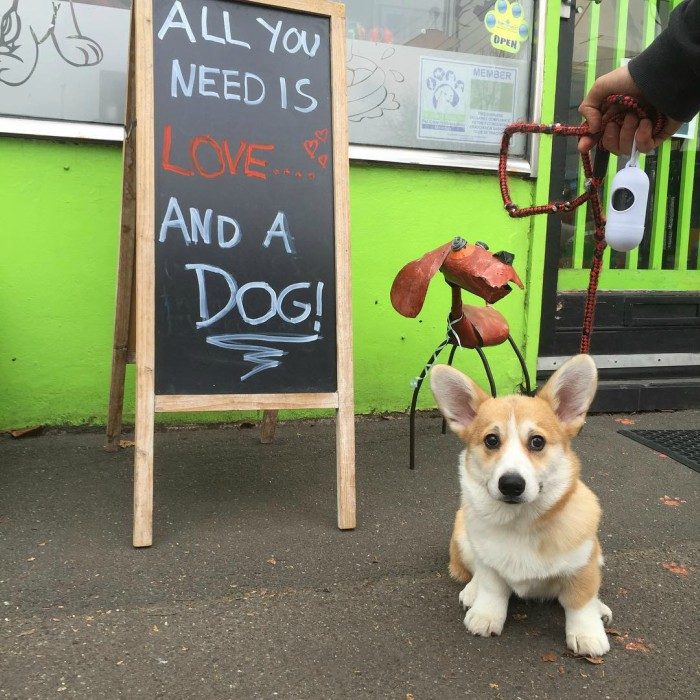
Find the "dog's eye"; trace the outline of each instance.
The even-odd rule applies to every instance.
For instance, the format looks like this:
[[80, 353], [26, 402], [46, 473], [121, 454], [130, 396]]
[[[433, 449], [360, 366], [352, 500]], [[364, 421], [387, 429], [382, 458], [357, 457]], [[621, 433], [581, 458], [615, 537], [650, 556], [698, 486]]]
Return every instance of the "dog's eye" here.
[[487, 435], [484, 439], [485, 446], [489, 449], [495, 449], [499, 447], [500, 443], [500, 439], [498, 435], [492, 433]]
[[541, 451], [544, 447], [546, 443], [545, 438], [539, 435], [534, 435], [529, 438], [528, 445], [529, 449], [535, 451]]

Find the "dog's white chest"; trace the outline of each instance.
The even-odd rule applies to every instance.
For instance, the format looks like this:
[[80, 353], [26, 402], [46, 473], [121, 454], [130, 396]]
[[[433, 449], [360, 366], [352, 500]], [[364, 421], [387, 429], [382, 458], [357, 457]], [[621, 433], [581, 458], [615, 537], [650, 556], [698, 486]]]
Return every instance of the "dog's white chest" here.
[[547, 580], [573, 573], [587, 563], [593, 547], [593, 539], [588, 539], [571, 551], [552, 557], [546, 557], [541, 554], [538, 538], [528, 533], [519, 532], [509, 528], [471, 526], [469, 530], [469, 538], [474, 552], [483, 563], [496, 570], [520, 597], [539, 597], [548, 595]]

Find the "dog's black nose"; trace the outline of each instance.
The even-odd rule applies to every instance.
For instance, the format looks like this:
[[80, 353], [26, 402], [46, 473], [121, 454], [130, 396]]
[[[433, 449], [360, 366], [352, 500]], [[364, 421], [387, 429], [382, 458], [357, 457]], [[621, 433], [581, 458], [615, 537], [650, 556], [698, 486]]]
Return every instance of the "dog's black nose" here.
[[514, 473], [503, 474], [499, 479], [498, 485], [500, 492], [506, 496], [513, 497], [519, 496], [524, 492], [526, 484], [523, 477]]

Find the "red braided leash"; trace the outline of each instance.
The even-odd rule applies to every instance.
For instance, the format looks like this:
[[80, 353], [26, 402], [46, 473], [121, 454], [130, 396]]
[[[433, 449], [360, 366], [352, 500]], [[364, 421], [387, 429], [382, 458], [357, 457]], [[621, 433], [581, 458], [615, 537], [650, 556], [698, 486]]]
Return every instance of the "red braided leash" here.
[[[580, 353], [589, 353], [594, 316], [596, 295], [605, 245], [605, 219], [599, 191], [607, 170], [609, 154], [599, 143], [593, 165], [589, 153], [581, 154], [585, 180], [585, 191], [572, 200], [520, 208], [511, 200], [507, 177], [507, 165], [508, 149], [512, 135], [518, 133], [532, 134], [539, 133], [562, 136], [575, 136], [579, 138], [590, 133], [588, 124], [578, 125], [515, 123], [506, 127], [502, 139], [499, 160], [499, 177], [500, 189], [506, 211], [514, 218], [543, 214], [568, 212], [587, 202], [591, 203], [595, 225], [594, 249], [585, 304], [580, 343]], [[602, 131], [610, 120], [622, 125], [626, 112], [634, 111], [640, 120], [647, 118], [653, 121], [653, 134], [658, 135], [665, 126], [666, 118], [659, 114], [650, 114], [632, 97], [621, 95], [611, 95], [605, 101], [610, 105], [619, 105], [621, 110], [604, 114]]]

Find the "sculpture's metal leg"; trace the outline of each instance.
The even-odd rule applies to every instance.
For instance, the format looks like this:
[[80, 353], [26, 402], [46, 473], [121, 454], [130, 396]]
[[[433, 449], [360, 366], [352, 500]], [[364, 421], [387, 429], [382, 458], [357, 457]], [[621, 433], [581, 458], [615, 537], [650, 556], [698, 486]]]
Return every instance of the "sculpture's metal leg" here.
[[515, 343], [512, 336], [508, 335], [508, 340], [513, 350], [517, 357], [521, 367], [523, 374], [525, 383], [526, 395], [532, 395], [532, 391], [531, 387], [529, 374], [527, 368], [524, 358], [521, 352]]
[[[458, 347], [457, 345], [453, 345], [449, 355], [448, 361], [447, 363], [450, 367], [452, 364], [455, 353]], [[443, 416], [442, 423], [441, 432], [443, 435], [446, 434], [446, 420]]]
[[415, 469], [415, 454], [414, 450], [415, 444], [415, 410], [420, 389], [425, 378], [428, 372], [437, 359], [439, 355], [449, 342], [447, 338], [441, 343], [437, 347], [422, 370], [416, 381], [413, 394], [409, 415], [410, 444], [409, 463], [410, 469]]
[[496, 389], [494, 379], [491, 370], [490, 366], [483, 351], [480, 347], [476, 347], [475, 349], [479, 355], [482, 361], [484, 368], [486, 372], [490, 387], [492, 397], [496, 398]]

